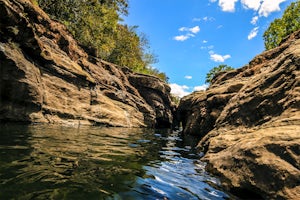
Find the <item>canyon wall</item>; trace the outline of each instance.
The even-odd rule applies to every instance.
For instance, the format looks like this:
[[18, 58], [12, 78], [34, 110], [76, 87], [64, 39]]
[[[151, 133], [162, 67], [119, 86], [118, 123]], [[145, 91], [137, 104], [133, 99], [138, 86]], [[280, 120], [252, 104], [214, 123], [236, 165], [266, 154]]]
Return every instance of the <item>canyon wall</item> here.
[[0, 0], [0, 121], [4, 122], [51, 123], [96, 125], [130, 127], [170, 127], [172, 123], [172, 112], [170, 97], [170, 87], [164, 82], [153, 76], [138, 74], [125, 67], [117, 66], [87, 54], [77, 43], [63, 24], [53, 20], [37, 6], [26, 0]]
[[192, 93], [182, 99], [177, 111], [177, 117], [183, 126], [183, 133], [198, 135], [202, 138], [198, 146], [204, 153], [202, 160], [208, 162], [207, 169], [222, 178], [224, 186], [233, 193], [244, 198], [287, 199], [300, 199], [300, 84], [300, 31], [297, 31], [284, 40], [280, 46], [256, 56], [249, 64], [239, 69], [218, 74], [213, 80], [209, 88], [205, 91]]

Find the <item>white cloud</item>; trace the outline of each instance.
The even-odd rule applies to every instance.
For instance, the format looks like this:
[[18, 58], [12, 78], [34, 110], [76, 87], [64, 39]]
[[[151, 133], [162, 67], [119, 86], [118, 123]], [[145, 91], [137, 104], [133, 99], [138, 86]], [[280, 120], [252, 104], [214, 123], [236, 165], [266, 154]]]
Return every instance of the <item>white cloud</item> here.
[[209, 41], [203, 40], [202, 43], [204, 43], [204, 44], [208, 42]]
[[188, 31], [188, 28], [186, 27], [182, 27], [177, 30], [181, 31]]
[[179, 31], [185, 31], [190, 32], [195, 34], [199, 32], [200, 31], [200, 27], [198, 26], [196, 26], [191, 28], [183, 27], [179, 28]]
[[232, 57], [228, 54], [224, 55], [217, 54], [212, 51], [209, 52], [210, 56], [210, 59], [216, 62], [223, 62], [228, 59]]
[[200, 27], [199, 26], [195, 26], [195, 27], [189, 29], [189, 31], [195, 34], [199, 32], [200, 31]]
[[196, 86], [194, 87], [194, 91], [202, 91], [207, 89], [208, 87], [208, 85], [206, 84], [198, 86]]
[[239, 0], [219, 0], [219, 4], [217, 4], [221, 7], [222, 11], [227, 12], [234, 12], [235, 10], [235, 3]]
[[255, 25], [257, 22], [259, 18], [258, 16], [254, 16], [251, 21], [251, 24]]
[[242, 5], [246, 8], [255, 10], [256, 11], [260, 8], [261, 2], [263, 0], [241, 0]]
[[280, 6], [279, 6], [281, 3], [287, 1], [285, 0], [264, 0], [261, 5], [260, 9], [259, 10], [259, 15], [261, 16], [268, 17], [270, 13], [277, 11], [280, 11]]
[[[260, 16], [268, 17], [271, 13], [276, 11], [280, 11], [280, 5], [282, 2], [286, 2], [288, 0], [241, 0], [241, 2], [242, 6], [246, 9], [251, 9], [258, 12], [259, 16], [262, 17]], [[235, 5], [238, 0], [218, 0], [218, 4], [224, 12], [234, 12], [235, 10]], [[211, 3], [217, 2], [217, 0], [210, 0]]]
[[184, 35], [175, 36], [173, 39], [177, 41], [184, 41], [192, 37], [195, 37], [195, 33], [196, 34], [200, 31], [200, 27], [198, 26], [196, 26], [191, 28], [183, 27], [179, 28], [179, 31], [184, 32], [182, 31], [188, 32]]
[[179, 35], [181, 36], [176, 36], [175, 35], [174, 40], [179, 41], [184, 41], [190, 38], [188, 35]]
[[172, 95], [180, 97], [180, 98], [189, 94], [191, 93], [187, 91], [189, 88], [188, 86], [184, 85], [179, 85], [175, 83], [171, 83], [170, 85], [171, 89], [171, 93]]
[[183, 78], [188, 79], [192, 79], [192, 77], [193, 76], [187, 75]]
[[248, 40], [250, 40], [257, 36], [259, 28], [260, 27], [256, 27], [252, 29], [248, 36]]

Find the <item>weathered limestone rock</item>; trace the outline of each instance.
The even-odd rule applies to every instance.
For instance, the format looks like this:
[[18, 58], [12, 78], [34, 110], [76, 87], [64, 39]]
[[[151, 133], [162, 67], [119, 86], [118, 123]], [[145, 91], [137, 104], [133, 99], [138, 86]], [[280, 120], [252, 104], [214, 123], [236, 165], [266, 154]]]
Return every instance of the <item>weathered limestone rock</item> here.
[[[167, 114], [162, 116], [160, 112], [170, 113], [170, 103], [169, 99], [170, 92], [164, 82], [157, 78], [134, 73], [127, 68], [114, 65], [89, 55], [81, 48], [62, 24], [52, 20], [39, 8], [27, 0], [0, 0], [0, 121], [34, 122], [53, 123], [98, 125], [132, 127], [155, 127], [161, 120], [172, 122], [172, 116]], [[151, 95], [165, 100], [156, 104], [148, 103]], [[157, 85], [145, 94], [145, 89], [139, 90], [139, 88], [144, 88], [143, 83]], [[143, 80], [134, 85], [128, 80], [136, 76]]]
[[185, 134], [199, 134], [202, 138], [198, 146], [205, 154], [202, 159], [208, 163], [207, 168], [212, 172], [219, 175], [223, 179], [223, 184], [232, 192], [240, 196], [249, 198], [282, 199], [300, 199], [300, 89], [300, 30], [291, 35], [279, 47], [265, 52], [257, 56], [245, 67], [225, 73], [220, 74], [215, 78], [207, 91], [194, 93], [182, 99], [178, 109], [178, 115], [182, 122]]

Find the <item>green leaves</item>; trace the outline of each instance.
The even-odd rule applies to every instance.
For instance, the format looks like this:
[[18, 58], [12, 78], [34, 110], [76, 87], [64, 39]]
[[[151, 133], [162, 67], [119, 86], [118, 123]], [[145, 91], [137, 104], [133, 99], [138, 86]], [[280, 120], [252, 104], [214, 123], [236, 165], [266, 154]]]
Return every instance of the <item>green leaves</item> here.
[[205, 82], [211, 84], [213, 79], [218, 73], [231, 70], [235, 69], [230, 66], [223, 64], [220, 65], [213, 68], [206, 74], [206, 78]]
[[300, 29], [300, 1], [296, 1], [298, 2], [294, 2], [285, 10], [283, 15], [281, 19], [275, 19], [264, 33], [263, 38], [264, 36], [265, 46], [266, 50], [268, 50], [276, 47], [280, 45], [281, 41], [290, 34]]
[[157, 59], [155, 55], [149, 51], [150, 47], [149, 42], [145, 35], [137, 33], [137, 26], [130, 26], [119, 24], [120, 20], [121, 22], [120, 14], [127, 15], [128, 13], [128, 0], [38, 0], [40, 7], [54, 18], [64, 23], [73, 35], [79, 42], [82, 46], [96, 56], [121, 66], [126, 66], [137, 72], [155, 75], [167, 81], [166, 75], [151, 67], [151, 64], [156, 63]]

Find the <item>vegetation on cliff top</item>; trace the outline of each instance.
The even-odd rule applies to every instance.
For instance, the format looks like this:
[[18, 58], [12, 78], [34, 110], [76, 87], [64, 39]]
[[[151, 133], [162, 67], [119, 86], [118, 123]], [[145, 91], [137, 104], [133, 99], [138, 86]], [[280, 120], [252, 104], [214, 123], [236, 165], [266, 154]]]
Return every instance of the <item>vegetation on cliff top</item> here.
[[131, 27], [120, 23], [122, 20], [120, 16], [128, 14], [128, 0], [92, 0], [88, 1], [70, 0], [37, 0], [40, 7], [52, 17], [64, 23], [73, 35], [79, 42], [89, 53], [118, 65], [130, 67], [135, 72], [154, 75], [166, 81], [168, 79], [165, 73], [163, 73], [152, 67], [151, 64], [157, 63], [157, 56], [150, 51], [149, 42], [145, 35], [137, 32], [137, 27], [135, 26]]
[[300, 29], [300, 1], [298, 0], [297, 2], [293, 2], [284, 12], [283, 16], [279, 19], [275, 19], [264, 33], [263, 38], [264, 36], [264, 41], [266, 50], [268, 50], [276, 47], [279, 46], [283, 39], [292, 33]]
[[221, 65], [214, 67], [206, 74], [206, 78], [205, 82], [211, 84], [211, 83], [213, 79], [218, 73], [226, 71], [233, 70], [234, 68], [225, 64], [221, 64]]

